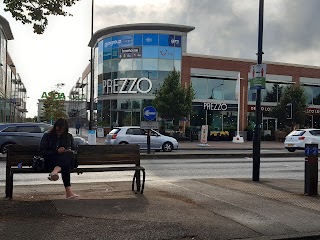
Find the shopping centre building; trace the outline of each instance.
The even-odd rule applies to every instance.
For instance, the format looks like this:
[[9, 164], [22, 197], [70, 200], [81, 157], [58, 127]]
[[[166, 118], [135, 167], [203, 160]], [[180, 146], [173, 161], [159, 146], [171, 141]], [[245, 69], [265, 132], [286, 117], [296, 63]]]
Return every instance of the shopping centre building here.
[[[129, 24], [109, 27], [100, 30], [93, 34], [89, 44], [94, 50], [94, 97], [95, 107], [93, 119], [97, 125], [109, 126], [138, 125], [144, 120], [142, 111], [145, 106], [151, 105], [155, 90], [163, 83], [169, 72], [175, 69], [181, 72], [181, 86], [193, 86], [195, 93], [195, 98], [193, 102], [193, 113], [181, 119], [181, 125], [190, 126], [194, 129], [200, 129], [201, 125], [208, 124], [211, 130], [222, 131], [237, 127], [237, 115], [241, 116], [239, 130], [243, 130], [254, 121], [256, 94], [256, 90], [250, 90], [248, 79], [248, 75], [251, 65], [257, 64], [255, 60], [221, 57], [187, 53], [188, 33], [196, 29], [190, 26], [167, 24]], [[271, 129], [275, 130], [279, 127], [276, 120], [270, 116], [270, 111], [279, 101], [283, 87], [293, 84], [300, 84], [306, 90], [308, 101], [307, 118], [306, 125], [320, 129], [320, 67], [273, 62], [263, 62], [267, 65], [266, 88], [262, 90], [262, 117], [264, 134], [268, 134]], [[74, 100], [74, 104], [70, 111], [77, 114], [69, 115], [75, 118], [85, 120], [89, 118], [86, 102], [90, 102], [90, 63], [83, 72], [82, 76], [70, 91], [70, 96]], [[240, 93], [240, 109], [235, 94], [237, 77], [239, 73], [241, 78]]]
[[7, 20], [0, 15], [0, 123], [17, 122], [25, 122], [26, 116], [27, 108], [26, 110], [27, 91], [23, 82], [18, 72], [13, 60], [10, 55], [8, 51], [8, 42], [14, 39], [10, 26]]

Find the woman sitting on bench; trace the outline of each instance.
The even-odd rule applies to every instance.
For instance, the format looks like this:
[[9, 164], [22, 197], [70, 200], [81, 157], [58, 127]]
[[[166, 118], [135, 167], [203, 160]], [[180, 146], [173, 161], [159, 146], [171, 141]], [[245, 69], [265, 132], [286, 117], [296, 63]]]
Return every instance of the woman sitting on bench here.
[[73, 142], [73, 136], [68, 132], [69, 130], [68, 123], [66, 119], [60, 118], [54, 124], [53, 128], [49, 131], [44, 134], [41, 140], [39, 148], [39, 152], [41, 156], [45, 159], [45, 166], [46, 170], [50, 172], [48, 179], [51, 181], [58, 181], [59, 177], [58, 173], [61, 172], [61, 174], [66, 193], [66, 199], [78, 199], [79, 196], [73, 192], [71, 188], [70, 177], [70, 170], [75, 167], [75, 148]]

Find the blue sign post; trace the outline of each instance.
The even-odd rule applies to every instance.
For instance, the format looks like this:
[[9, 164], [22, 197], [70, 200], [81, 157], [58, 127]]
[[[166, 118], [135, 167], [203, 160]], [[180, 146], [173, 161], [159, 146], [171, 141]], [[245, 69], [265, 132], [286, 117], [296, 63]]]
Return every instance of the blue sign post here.
[[151, 121], [155, 119], [156, 117], [156, 115], [157, 113], [155, 108], [151, 106], [148, 106], [144, 108], [143, 111], [143, 115], [146, 120]]
[[[143, 109], [143, 115], [146, 120], [151, 121], [155, 119], [157, 113], [155, 108], [151, 106], [148, 106]], [[150, 154], [150, 129], [148, 129], [147, 132], [148, 133], [147, 136], [147, 154]]]

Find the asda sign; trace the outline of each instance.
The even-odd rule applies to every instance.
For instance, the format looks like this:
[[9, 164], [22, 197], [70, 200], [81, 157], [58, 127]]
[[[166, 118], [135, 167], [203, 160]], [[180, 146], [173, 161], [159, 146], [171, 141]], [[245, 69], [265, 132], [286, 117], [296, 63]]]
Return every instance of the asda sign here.
[[66, 98], [64, 93], [52, 92], [46, 93], [48, 92], [43, 92], [42, 97], [41, 95], [42, 100], [44, 97], [45, 99], [49, 97], [53, 97], [54, 99], [65, 100]]
[[103, 80], [103, 94], [129, 94], [144, 93], [148, 93], [151, 91], [152, 87], [152, 83], [150, 79], [144, 77], [142, 78], [124, 78]]

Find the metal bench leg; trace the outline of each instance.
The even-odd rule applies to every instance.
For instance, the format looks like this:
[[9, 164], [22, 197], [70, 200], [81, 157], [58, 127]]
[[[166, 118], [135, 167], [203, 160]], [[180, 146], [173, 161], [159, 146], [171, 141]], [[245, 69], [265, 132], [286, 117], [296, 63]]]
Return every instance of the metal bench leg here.
[[8, 196], [11, 200], [13, 196], [13, 174], [14, 173], [10, 172], [10, 176], [9, 191], [9, 196]]
[[143, 194], [145, 181], [145, 170], [142, 170], [143, 176], [142, 186], [141, 190], [141, 194]]
[[134, 186], [136, 175], [136, 171], [135, 171], [132, 182], [132, 191], [134, 191]]
[[136, 172], [136, 178], [137, 192], [140, 192], [141, 186], [140, 172], [138, 169]]

